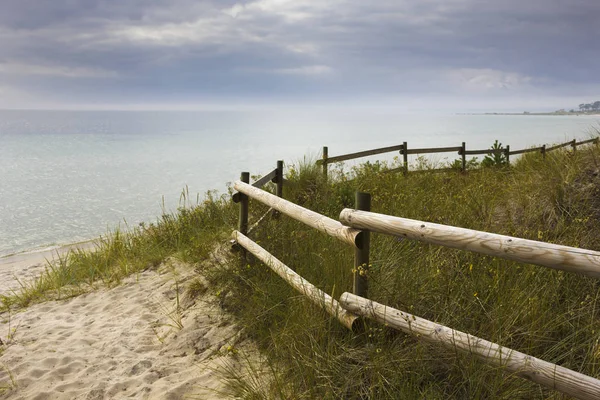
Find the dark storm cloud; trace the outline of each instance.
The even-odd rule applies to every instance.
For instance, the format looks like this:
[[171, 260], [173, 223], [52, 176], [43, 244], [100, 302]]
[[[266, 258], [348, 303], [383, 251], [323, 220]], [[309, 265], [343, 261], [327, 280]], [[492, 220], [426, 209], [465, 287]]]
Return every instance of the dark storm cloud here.
[[598, 74], [600, 63], [598, 52], [600, 2], [593, 0], [550, 2], [543, 0], [488, 2], [470, 0], [380, 1], [374, 2], [350, 1], [262, 0], [243, 2], [228, 1], [154, 0], [56, 0], [52, 1], [14, 0], [0, 5], [0, 106], [8, 106], [6, 98], [31, 100], [28, 95], [34, 94], [61, 103], [189, 102], [231, 97], [260, 98], [361, 97], [425, 95], [430, 96], [503, 96], [507, 95], [590, 96], [599, 93]]

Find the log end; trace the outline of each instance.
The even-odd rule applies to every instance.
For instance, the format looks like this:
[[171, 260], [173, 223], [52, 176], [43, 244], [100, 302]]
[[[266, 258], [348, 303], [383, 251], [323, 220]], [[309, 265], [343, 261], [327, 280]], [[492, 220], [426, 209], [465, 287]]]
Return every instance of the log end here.
[[343, 225], [347, 226], [351, 226], [351, 214], [357, 210], [346, 208], [341, 211], [341, 212], [339, 216], [339, 220]]

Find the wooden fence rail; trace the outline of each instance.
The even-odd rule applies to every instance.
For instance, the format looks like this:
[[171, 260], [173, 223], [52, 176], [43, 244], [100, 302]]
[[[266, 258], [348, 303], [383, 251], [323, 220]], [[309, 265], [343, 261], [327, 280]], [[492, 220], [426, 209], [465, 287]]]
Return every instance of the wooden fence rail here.
[[464, 153], [466, 155], [482, 155], [501, 154], [505, 154], [507, 150], [501, 149], [485, 149], [483, 150], [465, 150]]
[[340, 301], [341, 306], [351, 313], [373, 319], [381, 323], [415, 336], [424, 341], [438, 343], [448, 348], [473, 355], [487, 363], [504, 369], [521, 377], [577, 398], [588, 400], [600, 399], [600, 380], [588, 376], [557, 365], [477, 337], [430, 321], [347, 292], [342, 294]]
[[252, 184], [252, 186], [258, 188], [262, 188], [265, 184], [270, 182], [274, 180], [277, 177], [278, 169], [274, 169], [274, 170], [270, 172]]
[[400, 149], [400, 154], [409, 154], [407, 155], [416, 154], [441, 153], [448, 152], [458, 152], [462, 150], [461, 146], [457, 147], [452, 147], [430, 148], [407, 149], [405, 152], [404, 149]]
[[590, 139], [581, 141], [575, 143], [576, 146], [593, 143], [598, 143], [599, 139], [600, 138], [594, 138]]
[[541, 147], [536, 147], [532, 148], [519, 150], [513, 151], [510, 152], [510, 155], [517, 155], [532, 152], [541, 152], [543, 148], [543, 146], [539, 146]]
[[511, 151], [509, 146], [499, 149], [467, 150], [465, 142], [460, 146], [449, 147], [409, 149], [406, 141], [399, 145], [391, 146], [357, 152], [331, 157], [328, 156], [328, 147], [323, 147], [322, 159], [317, 160], [317, 164], [323, 166], [323, 174], [327, 177], [327, 169], [329, 164], [374, 155], [397, 151], [403, 156], [403, 167], [397, 168], [390, 170], [395, 172], [399, 171], [408, 172], [408, 155], [415, 154], [445, 153], [450, 152], [455, 152], [462, 157], [462, 170], [466, 170], [466, 155], [480, 155], [505, 154], [508, 162], [511, 155], [517, 155], [532, 152], [539, 152], [545, 157], [546, 153], [564, 147], [570, 146], [575, 150], [578, 146], [591, 143], [599, 144], [599, 137], [577, 142], [575, 139], [568, 142], [549, 147], [545, 145], [538, 147]]
[[362, 151], [334, 157], [323, 157], [323, 159], [317, 161], [318, 164], [339, 162], [348, 160], [358, 158], [390, 152], [394, 151], [398, 151], [402, 149], [404, 145], [398, 145], [394, 146], [385, 147], [371, 150]]
[[544, 266], [560, 270], [578, 273], [600, 279], [600, 252], [496, 234], [463, 228], [432, 223], [375, 213], [350, 209], [344, 209], [341, 213], [339, 219], [344, 225], [358, 229], [363, 229], [375, 232], [397, 236], [458, 249], [466, 250], [516, 261]]
[[565, 143], [556, 145], [549, 147], [546, 148], [546, 152], [552, 151], [558, 149], [569, 146], [573, 146], [573, 144], [577, 142], [574, 141], [570, 141]]
[[[243, 248], [243, 257], [250, 253], [267, 265], [290, 285], [334, 316], [347, 328], [355, 329], [358, 316], [370, 318], [431, 342], [439, 342], [447, 347], [472, 354], [489, 363], [545, 386], [582, 399], [600, 399], [600, 380], [579, 373], [479, 338], [386, 306], [367, 299], [370, 235], [371, 231], [499, 257], [600, 278], [600, 252], [541, 242], [468, 229], [408, 219], [370, 212], [370, 194], [357, 193], [355, 209], [344, 209], [337, 221], [283, 199], [283, 186], [290, 183], [283, 178], [283, 161], [277, 161], [277, 168], [252, 184], [249, 183], [249, 173], [243, 172], [239, 181], [234, 182], [235, 193], [232, 199], [240, 204], [239, 230], [233, 232], [234, 242]], [[343, 293], [339, 302], [306, 280], [246, 236], [269, 215], [278, 216], [277, 211], [353, 246], [355, 252], [353, 294]], [[545, 157], [547, 152], [569, 146], [575, 151], [578, 146], [590, 143], [599, 143], [599, 137], [578, 142], [574, 140], [551, 147], [545, 146], [511, 151], [509, 145], [502, 149], [467, 150], [464, 141], [460, 147], [409, 149], [407, 143], [328, 158], [328, 148], [323, 147], [323, 159], [318, 161], [323, 167], [323, 174], [327, 177], [327, 164], [392, 151], [399, 151], [403, 156], [403, 166], [394, 170], [408, 172], [408, 154], [458, 152], [462, 157], [462, 171], [466, 170], [466, 155], [483, 154], [504, 154], [508, 164], [512, 155], [538, 151]], [[248, 230], [249, 198], [257, 200], [271, 208]], [[260, 188], [270, 181], [276, 183], [276, 196]], [[426, 171], [437, 172], [454, 168]]]
[[245, 195], [255, 199], [270, 207], [307, 225], [330, 235], [353, 246], [361, 247], [361, 231], [344, 226], [340, 222], [300, 206], [245, 183], [237, 180], [234, 184], [234, 188]]

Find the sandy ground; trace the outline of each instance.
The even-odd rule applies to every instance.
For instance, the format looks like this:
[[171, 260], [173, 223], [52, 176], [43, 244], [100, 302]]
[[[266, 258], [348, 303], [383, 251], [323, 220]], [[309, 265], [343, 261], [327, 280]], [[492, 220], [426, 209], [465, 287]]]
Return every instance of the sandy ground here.
[[[131, 277], [115, 288], [102, 289], [67, 300], [47, 302], [31, 306], [22, 312], [0, 315], [0, 338], [4, 343], [0, 348], [0, 399], [85, 399], [89, 400], [134, 398], [139, 399], [215, 399], [228, 398], [226, 385], [217, 371], [225, 365], [241, 372], [249, 359], [257, 358], [257, 352], [250, 342], [242, 340], [230, 317], [223, 313], [209, 290], [195, 299], [186, 296], [184, 289], [193, 279], [199, 279], [191, 268], [170, 261], [155, 271], [147, 271]], [[3, 272], [0, 281], [8, 275]], [[4, 284], [2, 291], [11, 286]], [[29, 271], [16, 273], [29, 275]]]

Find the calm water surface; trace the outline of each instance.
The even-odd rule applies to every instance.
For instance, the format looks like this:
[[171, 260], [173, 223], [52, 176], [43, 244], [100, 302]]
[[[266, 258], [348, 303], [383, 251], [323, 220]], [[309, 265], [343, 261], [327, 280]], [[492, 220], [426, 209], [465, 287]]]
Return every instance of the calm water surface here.
[[[236, 180], [242, 170], [256, 174], [271, 171], [279, 158], [295, 164], [306, 155], [316, 160], [322, 146], [328, 145], [330, 156], [407, 142], [412, 147], [459, 146], [462, 141], [467, 142], [467, 148], [488, 148], [495, 138], [514, 149], [589, 137], [591, 128], [599, 126], [597, 118], [586, 116], [534, 116], [404, 115], [376, 111], [326, 112], [312, 111], [288, 112], [77, 112], [55, 111], [0, 111], [0, 256], [17, 252], [93, 238], [117, 226], [155, 220], [164, 206], [168, 211], [176, 208], [183, 188], [187, 185], [193, 197], [213, 189], [226, 194], [227, 183]], [[438, 160], [455, 155], [432, 156]]]

